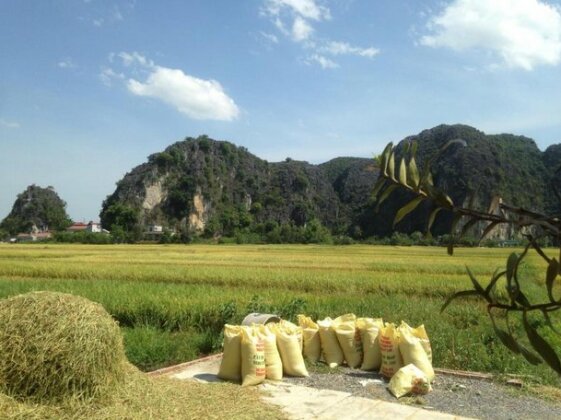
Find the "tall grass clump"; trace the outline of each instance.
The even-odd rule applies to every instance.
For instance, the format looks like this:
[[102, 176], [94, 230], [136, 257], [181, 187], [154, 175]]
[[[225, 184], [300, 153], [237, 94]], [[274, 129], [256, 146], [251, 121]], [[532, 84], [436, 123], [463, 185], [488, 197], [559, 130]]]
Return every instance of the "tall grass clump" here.
[[55, 292], [32, 292], [0, 301], [0, 392], [15, 398], [45, 403], [54, 403], [70, 399], [88, 400], [108, 398], [123, 380], [127, 366], [121, 333], [117, 324], [102, 306], [81, 297]]

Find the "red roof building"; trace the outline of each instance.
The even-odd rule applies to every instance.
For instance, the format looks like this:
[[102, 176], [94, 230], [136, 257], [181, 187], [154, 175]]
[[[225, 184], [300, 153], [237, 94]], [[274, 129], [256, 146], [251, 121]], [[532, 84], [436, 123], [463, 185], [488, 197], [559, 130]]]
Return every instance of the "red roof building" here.
[[67, 228], [67, 231], [72, 232], [77, 232], [86, 230], [88, 226], [89, 225], [81, 222], [74, 222], [71, 226]]

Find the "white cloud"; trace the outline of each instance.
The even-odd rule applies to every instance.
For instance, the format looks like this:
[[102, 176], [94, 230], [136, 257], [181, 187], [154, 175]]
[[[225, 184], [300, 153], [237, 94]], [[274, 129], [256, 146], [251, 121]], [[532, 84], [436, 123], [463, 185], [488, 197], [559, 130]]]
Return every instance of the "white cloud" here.
[[[262, 15], [268, 17], [280, 32], [285, 36], [298, 43], [308, 52], [308, 57], [303, 61], [309, 64], [314, 63], [318, 64], [324, 69], [331, 69], [339, 67], [339, 64], [327, 56], [353, 55], [367, 58], [371, 58], [380, 53], [378, 49], [372, 47], [364, 48], [351, 45], [345, 42], [331, 41], [315, 36], [315, 29], [313, 24], [331, 19], [331, 13], [328, 7], [324, 6], [322, 1], [318, 0], [265, 0], [261, 9]], [[279, 39], [275, 37], [275, 44]]]
[[312, 54], [308, 59], [307, 63], [315, 62], [320, 65], [323, 69], [332, 69], [340, 67], [337, 63], [330, 59], [318, 54]]
[[65, 58], [57, 63], [57, 66], [60, 68], [65, 69], [69, 69], [76, 68], [76, 64], [69, 58]]
[[122, 73], [118, 73], [114, 71], [114, 70], [110, 68], [104, 67], [100, 73], [99, 76], [100, 79], [103, 84], [109, 87], [113, 85], [112, 84], [113, 80], [124, 80], [126, 76]]
[[125, 21], [127, 17], [133, 12], [135, 8], [136, 0], [128, 1], [130, 0], [115, 0], [111, 2], [94, 2], [90, 0], [83, 0], [87, 7], [86, 11], [87, 17], [79, 19], [91, 22], [95, 26], [100, 28], [109, 25], [115, 25]]
[[6, 119], [0, 119], [0, 126], [7, 128], [14, 129], [16, 129], [20, 128], [20, 124], [18, 122], [5, 120]]
[[260, 32], [263, 37], [267, 40], [273, 43], [277, 44], [279, 41], [277, 36], [276, 35], [264, 32]]
[[115, 21], [123, 21], [124, 19], [123, 15], [120, 10], [118, 6], [115, 5], [113, 9], [113, 11], [112, 16]]
[[454, 0], [438, 15], [431, 18], [427, 24], [430, 34], [421, 37], [420, 44], [431, 47], [445, 47], [460, 51], [472, 49], [490, 50], [493, 55], [497, 55], [506, 66], [530, 70], [539, 65], [557, 65], [561, 59], [561, 12], [559, 7], [537, 0]]
[[330, 19], [330, 10], [315, 0], [266, 0], [264, 7], [264, 12], [269, 15], [276, 16], [280, 14], [285, 10], [290, 11], [294, 14], [306, 19], [309, 19], [318, 21], [326, 19]]
[[[138, 64], [142, 66], [152, 68], [156, 66], [153, 61], [148, 59], [144, 56], [136, 52], [129, 53], [125, 52], [122, 52], [116, 55], [121, 59], [124, 66], [130, 66], [134, 64]], [[110, 61], [113, 61], [114, 54], [110, 54]]]
[[292, 36], [295, 41], [299, 42], [308, 39], [313, 32], [313, 28], [307, 22], [307, 21], [298, 16], [295, 19], [292, 28]]
[[332, 41], [320, 46], [318, 49], [319, 52], [330, 54], [335, 56], [340, 55], [354, 55], [371, 58], [380, 53], [379, 49], [371, 47], [367, 48], [356, 47], [344, 42]]
[[[110, 62], [116, 57], [120, 58], [127, 73], [132, 72], [136, 77], [127, 76], [123, 73], [117, 72], [110, 68], [104, 68], [99, 76], [102, 83], [110, 86], [113, 80], [123, 80], [127, 79], [125, 83], [128, 91], [134, 95], [153, 98], [172, 106], [179, 112], [193, 119], [204, 120], [215, 120], [232, 121], [239, 117], [240, 111], [234, 100], [227, 95], [219, 82], [211, 79], [207, 80], [188, 75], [181, 70], [156, 65], [153, 61], [136, 52], [129, 53], [122, 52], [118, 54], [111, 54], [109, 58]], [[141, 74], [145, 76], [143, 81], [139, 80], [137, 74]]]
[[[266, 0], [261, 10], [262, 14], [270, 17], [275, 26], [285, 35], [290, 35], [293, 40], [297, 42], [306, 41], [313, 33], [314, 29], [310, 21], [315, 21], [317, 22], [330, 19], [331, 17], [329, 9], [318, 2], [318, 0]], [[285, 23], [287, 20], [292, 21], [292, 25]], [[291, 30], [287, 30], [287, 25]]]

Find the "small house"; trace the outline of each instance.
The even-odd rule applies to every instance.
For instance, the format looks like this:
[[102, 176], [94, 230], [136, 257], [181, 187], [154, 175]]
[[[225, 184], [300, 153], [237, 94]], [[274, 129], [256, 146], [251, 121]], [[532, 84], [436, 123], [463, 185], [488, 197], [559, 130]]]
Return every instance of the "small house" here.
[[88, 228], [88, 224], [82, 223], [84, 222], [73, 222], [72, 225], [67, 228], [66, 231], [71, 232], [77, 232], [84, 231]]

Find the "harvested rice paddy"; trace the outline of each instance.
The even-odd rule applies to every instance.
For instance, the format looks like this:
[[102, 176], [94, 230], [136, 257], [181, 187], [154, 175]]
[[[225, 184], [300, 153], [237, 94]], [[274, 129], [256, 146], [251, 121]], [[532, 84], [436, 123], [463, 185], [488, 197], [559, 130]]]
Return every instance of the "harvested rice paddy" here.
[[[469, 288], [471, 284], [465, 269], [466, 264], [484, 285], [497, 267], [503, 267], [512, 249], [457, 248], [453, 257], [448, 256], [443, 248], [426, 247], [274, 245], [77, 245], [39, 244], [13, 245], [1, 244], [0, 249], [0, 298], [36, 290], [50, 290], [76, 294], [100, 303], [119, 322], [125, 337], [126, 352], [130, 361], [143, 370], [150, 370], [196, 358], [201, 355], [219, 351], [221, 328], [225, 322], [239, 323], [248, 312], [271, 312], [293, 320], [301, 312], [317, 318], [353, 312], [359, 316], [383, 317], [387, 321], [425, 324], [432, 341], [435, 367], [527, 375], [539, 382], [558, 384], [558, 378], [544, 366], [533, 367], [509, 352], [498, 342], [488, 320], [485, 306], [480, 300], [457, 300], [441, 315], [440, 308], [447, 296], [456, 291]], [[522, 272], [527, 295], [540, 298], [544, 264], [538, 256], [531, 255], [525, 260]]]

